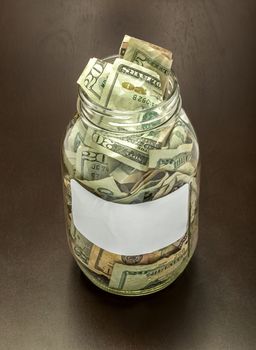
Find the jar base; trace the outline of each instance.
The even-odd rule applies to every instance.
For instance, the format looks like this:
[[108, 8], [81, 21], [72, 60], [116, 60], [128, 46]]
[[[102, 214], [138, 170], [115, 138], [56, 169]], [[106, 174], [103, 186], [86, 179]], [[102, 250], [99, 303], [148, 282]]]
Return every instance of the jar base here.
[[142, 290], [133, 290], [135, 291], [127, 290], [119, 290], [105, 286], [101, 283], [98, 282], [96, 278], [95, 278], [87, 272], [82, 264], [76, 258], [75, 260], [77, 264], [85, 276], [95, 285], [101, 289], [109, 293], [117, 295], [131, 297], [135, 297], [147, 295], [155, 293], [167, 287], [175, 281], [183, 272], [192, 258], [193, 254], [188, 258], [187, 258], [179, 268], [167, 279], [162, 283], [155, 287]]

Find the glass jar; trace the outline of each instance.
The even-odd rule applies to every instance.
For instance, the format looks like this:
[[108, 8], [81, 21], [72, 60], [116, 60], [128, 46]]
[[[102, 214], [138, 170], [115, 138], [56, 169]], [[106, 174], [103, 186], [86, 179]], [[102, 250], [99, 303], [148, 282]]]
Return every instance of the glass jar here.
[[[184, 270], [193, 254], [197, 243], [198, 231], [199, 165], [199, 150], [196, 134], [186, 114], [182, 108], [178, 82], [173, 72], [171, 72], [165, 100], [156, 106], [144, 110], [128, 111], [116, 111], [105, 108], [89, 100], [85, 93], [79, 88], [76, 114], [67, 127], [62, 149], [63, 159], [62, 166], [66, 223], [68, 242], [72, 255], [83, 272], [95, 285], [111, 293], [129, 296], [138, 296], [152, 293], [164, 288], [175, 280]], [[115, 55], [104, 60], [113, 62]]]

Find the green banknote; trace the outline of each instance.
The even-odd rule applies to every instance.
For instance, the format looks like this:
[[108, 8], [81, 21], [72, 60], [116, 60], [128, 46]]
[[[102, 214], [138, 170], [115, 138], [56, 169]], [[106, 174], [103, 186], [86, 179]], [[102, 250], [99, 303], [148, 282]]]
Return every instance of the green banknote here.
[[112, 158], [101, 152], [99, 152], [88, 146], [80, 145], [77, 151], [76, 158], [76, 171], [75, 176], [80, 179], [93, 180], [97, 180], [105, 178], [109, 176], [109, 175], [115, 168], [119, 163], [118, 161]]
[[117, 58], [114, 63], [111, 71], [108, 77], [100, 100], [100, 104], [105, 107], [116, 110], [131, 111], [154, 107], [162, 101], [162, 96], [161, 83], [159, 79], [159, 75], [153, 71], [133, 63], [126, 61], [127, 60]]
[[162, 87], [163, 95], [167, 86], [173, 60], [172, 59], [172, 53], [165, 49], [142, 40], [132, 37], [125, 35], [119, 51], [121, 57], [126, 60], [132, 62], [156, 72], [160, 77]]
[[99, 103], [105, 86], [106, 81], [109, 75], [112, 70], [112, 64], [108, 63], [96, 58], [91, 58], [88, 63], [84, 70], [80, 76], [77, 82], [80, 86], [86, 93], [93, 102]]
[[122, 290], [134, 290], [132, 291], [147, 289], [145, 288], [150, 288], [158, 283], [161, 283], [169, 277], [172, 273], [174, 271], [188, 258], [188, 241], [185, 241], [181, 249], [176, 253], [167, 258], [159, 260], [155, 263], [142, 266], [129, 266], [117, 263], [114, 265], [111, 278], [110, 280], [109, 287]]

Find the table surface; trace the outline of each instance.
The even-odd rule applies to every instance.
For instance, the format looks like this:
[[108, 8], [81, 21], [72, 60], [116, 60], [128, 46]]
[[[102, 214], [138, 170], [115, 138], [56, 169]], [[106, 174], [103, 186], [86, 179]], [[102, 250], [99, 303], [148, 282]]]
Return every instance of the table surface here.
[[[0, 16], [0, 44], [1, 184], [1, 226], [0, 320], [1, 350], [132, 349], [203, 349], [255, 349], [256, 333], [256, 277], [255, 248], [256, 238], [255, 187], [256, 155], [254, 142], [255, 132], [255, 20], [256, 10], [255, 1], [216, 0], [174, 1], [66, 1], [2, 0]], [[82, 275], [69, 253], [65, 234], [60, 165], [60, 143], [67, 124], [75, 112], [77, 91], [76, 80], [90, 57], [103, 57], [117, 52], [121, 40], [125, 32], [171, 49], [174, 53], [174, 68], [180, 83], [184, 106], [199, 136], [202, 163], [200, 209], [200, 238], [197, 250], [189, 266], [173, 285], [154, 295], [138, 298], [128, 298], [111, 295], [96, 288]]]

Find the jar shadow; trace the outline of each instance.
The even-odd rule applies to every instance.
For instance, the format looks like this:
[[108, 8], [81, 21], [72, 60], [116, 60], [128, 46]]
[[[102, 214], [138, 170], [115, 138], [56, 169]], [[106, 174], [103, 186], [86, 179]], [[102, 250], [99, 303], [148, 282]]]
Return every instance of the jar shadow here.
[[[175, 282], [166, 288], [154, 294], [138, 297], [126, 297], [110, 294], [102, 290], [95, 286], [88, 280], [73, 262], [71, 269], [69, 287], [70, 305], [69, 322], [71, 322], [73, 330], [78, 333], [80, 338], [83, 335], [88, 343], [87, 333], [93, 334], [100, 346], [107, 345], [111, 346], [112, 342], [121, 347], [150, 348], [160, 344], [169, 348], [171, 346], [180, 345], [180, 338], [188, 332], [189, 327], [192, 332], [195, 312], [201, 312], [194, 308], [193, 300], [198, 300], [197, 291], [197, 279], [198, 269], [196, 255], [183, 273], [179, 276]], [[205, 305], [204, 293], [200, 292], [200, 309]], [[189, 340], [184, 336], [184, 342]]]

